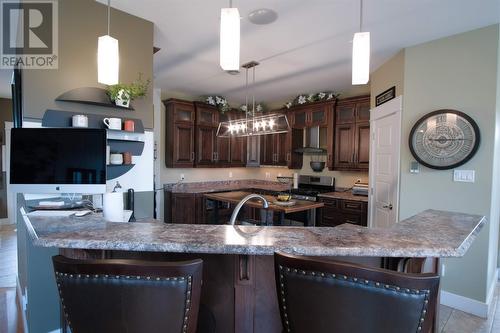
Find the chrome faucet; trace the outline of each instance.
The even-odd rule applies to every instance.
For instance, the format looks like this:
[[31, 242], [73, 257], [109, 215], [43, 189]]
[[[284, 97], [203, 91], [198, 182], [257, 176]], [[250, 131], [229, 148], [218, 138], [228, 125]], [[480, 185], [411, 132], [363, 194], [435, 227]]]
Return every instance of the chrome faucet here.
[[269, 208], [269, 204], [267, 200], [262, 195], [256, 194], [250, 194], [243, 198], [236, 206], [231, 216], [229, 224], [231, 225], [235, 225], [236, 219], [239, 212], [243, 205], [249, 200], [254, 198], [258, 198], [262, 200], [263, 202], [263, 208], [265, 209]]

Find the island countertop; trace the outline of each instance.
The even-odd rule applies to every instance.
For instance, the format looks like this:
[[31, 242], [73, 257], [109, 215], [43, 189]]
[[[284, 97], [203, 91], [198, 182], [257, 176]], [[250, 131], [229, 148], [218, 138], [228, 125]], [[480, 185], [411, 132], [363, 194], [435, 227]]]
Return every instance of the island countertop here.
[[347, 224], [334, 227], [294, 227], [166, 224], [153, 220], [137, 223], [119, 223], [105, 222], [100, 214], [83, 217], [72, 217], [23, 216], [34, 246], [82, 249], [195, 253], [271, 255], [276, 251], [315, 256], [366, 256], [389, 257], [458, 257], [463, 256], [487, 220], [484, 216], [455, 213], [435, 210], [427, 210], [386, 229], [368, 228]]

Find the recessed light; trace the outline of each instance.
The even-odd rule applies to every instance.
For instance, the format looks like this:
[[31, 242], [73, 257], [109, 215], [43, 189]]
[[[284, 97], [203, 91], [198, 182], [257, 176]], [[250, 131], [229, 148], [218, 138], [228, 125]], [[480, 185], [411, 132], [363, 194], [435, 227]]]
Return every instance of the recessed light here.
[[259, 25], [264, 25], [272, 23], [278, 18], [278, 14], [274, 10], [266, 8], [261, 8], [253, 11], [248, 14], [248, 18], [251, 23]]

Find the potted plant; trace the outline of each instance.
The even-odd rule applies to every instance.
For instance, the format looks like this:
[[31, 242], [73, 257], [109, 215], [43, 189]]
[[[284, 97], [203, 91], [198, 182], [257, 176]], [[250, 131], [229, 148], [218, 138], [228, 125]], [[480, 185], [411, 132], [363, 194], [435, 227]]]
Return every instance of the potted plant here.
[[214, 95], [212, 96], [207, 96], [205, 99], [205, 103], [214, 106], [223, 114], [226, 112], [231, 110], [231, 108], [228, 102], [225, 97]]
[[118, 106], [125, 107], [129, 107], [130, 101], [140, 97], [146, 96], [150, 81], [149, 79], [145, 81], [142, 80], [141, 75], [139, 75], [139, 78], [135, 81], [129, 84], [125, 84], [121, 83], [114, 85], [108, 86], [107, 92], [111, 100]]

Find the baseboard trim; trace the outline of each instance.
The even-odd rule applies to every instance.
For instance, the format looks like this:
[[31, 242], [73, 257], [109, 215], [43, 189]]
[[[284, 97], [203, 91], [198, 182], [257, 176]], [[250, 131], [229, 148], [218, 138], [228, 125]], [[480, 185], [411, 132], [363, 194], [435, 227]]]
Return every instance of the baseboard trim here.
[[23, 304], [23, 300], [22, 298], [23, 296], [21, 286], [18, 277], [16, 277], [16, 302], [21, 316], [22, 324], [22, 332], [24, 333], [28, 333], [28, 328], [26, 316]]
[[[487, 295], [486, 302], [477, 301], [477, 300], [469, 298], [449, 292], [441, 290], [440, 295], [440, 304], [468, 313], [484, 318], [487, 318], [489, 313], [490, 313], [493, 305], [493, 299], [496, 287], [496, 283], [492, 283], [489, 290]], [[499, 270], [497, 270], [494, 277], [493, 281], [499, 280]]]

